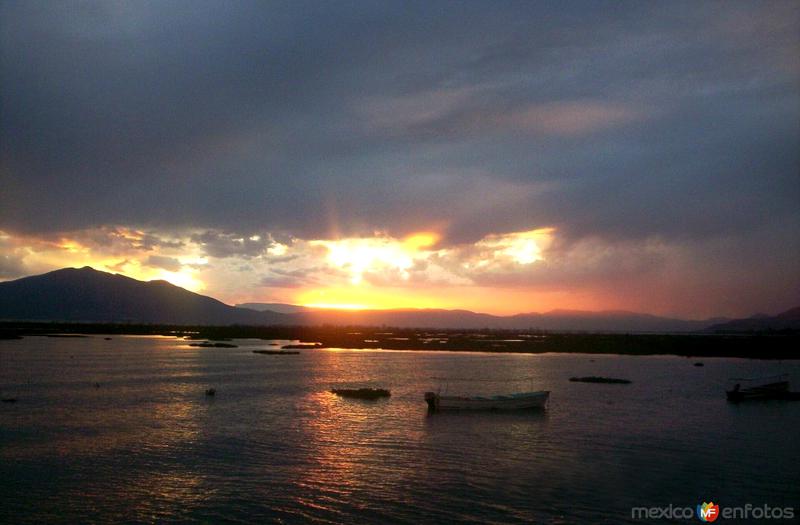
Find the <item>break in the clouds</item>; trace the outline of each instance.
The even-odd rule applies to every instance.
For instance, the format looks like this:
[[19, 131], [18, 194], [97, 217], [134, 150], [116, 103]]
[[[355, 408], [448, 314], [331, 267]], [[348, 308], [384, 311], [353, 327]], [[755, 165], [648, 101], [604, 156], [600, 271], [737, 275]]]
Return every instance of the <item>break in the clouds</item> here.
[[[414, 232], [435, 232], [437, 245], [417, 250], [428, 254], [394, 267], [375, 256], [359, 278], [364, 286], [408, 289], [411, 285], [482, 290], [517, 288], [515, 306], [624, 306], [692, 315], [716, 312], [734, 314], [793, 306], [800, 297], [800, 174], [800, 9], [796, 2], [391, 2], [346, 4], [338, 2], [1, 2], [0, 7], [0, 226], [0, 278], [10, 278], [78, 259], [78, 249], [111, 270], [157, 277], [180, 275], [227, 299], [297, 299], [285, 294], [352, 280], [353, 274], [327, 260], [335, 241], [401, 244]], [[550, 227], [552, 234], [539, 259], [523, 265], [490, 243]], [[468, 297], [465, 290], [449, 306]]]

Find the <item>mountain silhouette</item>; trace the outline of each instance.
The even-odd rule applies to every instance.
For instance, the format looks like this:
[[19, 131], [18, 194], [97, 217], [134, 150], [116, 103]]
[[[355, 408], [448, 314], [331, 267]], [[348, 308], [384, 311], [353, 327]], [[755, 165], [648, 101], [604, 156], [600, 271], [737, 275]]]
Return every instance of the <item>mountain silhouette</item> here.
[[429, 309], [353, 310], [319, 309], [279, 303], [249, 303], [235, 307], [162, 281], [142, 281], [85, 267], [79, 269], [67, 268], [40, 275], [0, 283], [0, 320], [136, 323], [190, 325], [293, 325], [378, 326], [456, 329], [493, 329], [610, 332], [688, 332], [704, 330], [720, 320], [691, 321], [623, 311], [592, 312], [567, 310], [499, 316], [462, 310]]
[[747, 318], [731, 320], [727, 322], [713, 325], [707, 329], [710, 331], [719, 332], [756, 332], [769, 331], [800, 330], [800, 307], [796, 307], [774, 316], [759, 314]]
[[253, 302], [249, 303], [243, 303], [234, 305], [238, 308], [244, 308], [257, 311], [269, 311], [279, 313], [296, 313], [310, 310], [311, 308], [292, 304], [280, 303], [268, 303]]
[[67, 268], [36, 276], [0, 283], [0, 319], [15, 320], [134, 323], [228, 325], [233, 324], [259, 324], [278, 323], [282, 321], [280, 314], [269, 312], [262, 313], [233, 307], [212, 298], [191, 292], [164, 281], [153, 281], [145, 282], [120, 275], [97, 271], [90, 267], [79, 268]]
[[603, 312], [561, 311], [519, 314], [510, 316], [499, 316], [463, 310], [427, 309], [360, 310], [310, 309], [304, 312], [289, 315], [297, 324], [316, 325], [386, 326], [455, 329], [486, 329], [610, 332], [690, 332], [703, 330], [714, 321], [689, 321], [628, 312]]

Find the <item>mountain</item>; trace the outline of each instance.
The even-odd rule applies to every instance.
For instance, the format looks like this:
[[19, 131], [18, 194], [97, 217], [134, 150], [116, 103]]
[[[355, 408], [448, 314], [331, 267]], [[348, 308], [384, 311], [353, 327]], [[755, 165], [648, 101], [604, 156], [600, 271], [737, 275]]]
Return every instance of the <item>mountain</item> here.
[[527, 313], [510, 316], [499, 316], [462, 310], [425, 309], [365, 310], [338, 310], [313, 308], [277, 303], [247, 303], [238, 307], [227, 305], [213, 298], [197, 294], [163, 281], [142, 281], [85, 267], [80, 269], [68, 268], [41, 275], [0, 283], [0, 320], [14, 320], [202, 325], [289, 325], [380, 326], [455, 329], [494, 329], [603, 332], [691, 332], [706, 329], [714, 321], [690, 321], [622, 311], [588, 312], [584, 311], [556, 310], [544, 313]]
[[234, 305], [238, 308], [244, 308], [261, 312], [266, 311], [281, 313], [295, 313], [308, 311], [310, 308], [302, 306], [282, 303], [243, 303]]
[[759, 314], [748, 318], [732, 320], [724, 323], [715, 324], [708, 328], [708, 331], [719, 332], [751, 332], [768, 331], [791, 330], [800, 330], [800, 307], [796, 307], [774, 316]]
[[608, 312], [556, 311], [544, 313], [529, 313], [510, 316], [499, 316], [462, 310], [422, 309], [382, 310], [332, 310], [310, 309], [305, 312], [290, 315], [298, 324], [315, 325], [352, 325], [463, 329], [533, 329], [553, 331], [580, 331], [601, 332], [605, 331], [628, 332], [689, 332], [702, 330], [713, 323], [706, 321], [691, 321], [659, 317], [653, 315], [614, 311]]
[[506, 318], [463, 310], [425, 309], [362, 310], [309, 309], [308, 311], [291, 315], [298, 320], [298, 324], [313, 325], [387, 326], [409, 328], [407, 327], [454, 329], [500, 328]]
[[197, 294], [163, 281], [142, 281], [85, 267], [80, 269], [67, 268], [36, 276], [0, 283], [0, 319], [13, 320], [42, 320], [53, 321], [224, 325], [236, 324], [275, 324], [285, 322], [281, 313], [263, 313], [232, 307], [212, 298]]
[[689, 320], [661, 317], [649, 314], [624, 311], [602, 311], [596, 312], [568, 310], [554, 310], [546, 313], [532, 313], [515, 316], [517, 320], [540, 326], [544, 329], [553, 331], [564, 330], [597, 331], [660, 332], [690, 332], [702, 330], [711, 323], [705, 320]]

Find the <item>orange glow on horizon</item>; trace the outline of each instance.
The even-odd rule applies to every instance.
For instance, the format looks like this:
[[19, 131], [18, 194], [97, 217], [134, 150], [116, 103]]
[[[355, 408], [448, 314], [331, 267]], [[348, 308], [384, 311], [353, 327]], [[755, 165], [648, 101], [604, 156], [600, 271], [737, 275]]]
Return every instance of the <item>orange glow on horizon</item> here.
[[353, 310], [428, 309], [460, 309], [496, 315], [511, 315], [520, 313], [541, 312], [559, 309], [599, 310], [607, 309], [611, 298], [585, 295], [562, 290], [540, 291], [534, 293], [528, 288], [506, 288], [463, 286], [431, 286], [423, 290], [402, 288], [384, 288], [364, 289], [364, 287], [346, 287], [305, 290], [292, 297], [286, 297], [286, 302], [313, 308]]
[[382, 287], [378, 288], [366, 286], [338, 287], [332, 287], [303, 290], [292, 299], [297, 304], [303, 306], [336, 309], [359, 310], [374, 309], [429, 308], [440, 308], [441, 302], [435, 298], [417, 290], [402, 288], [390, 288]]
[[370, 308], [366, 305], [360, 304], [334, 303], [311, 303], [307, 304], [302, 304], [298, 306], [321, 309], [346, 310], [365, 310]]

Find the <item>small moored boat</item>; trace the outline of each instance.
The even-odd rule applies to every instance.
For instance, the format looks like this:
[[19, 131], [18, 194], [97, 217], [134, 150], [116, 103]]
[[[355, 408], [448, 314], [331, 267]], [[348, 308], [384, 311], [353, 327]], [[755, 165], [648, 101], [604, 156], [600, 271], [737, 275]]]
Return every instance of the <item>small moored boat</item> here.
[[469, 397], [451, 396], [443, 396], [433, 392], [426, 392], [424, 397], [430, 411], [455, 410], [507, 410], [530, 409], [545, 409], [551, 392], [547, 391], [536, 391], [484, 397], [480, 396]]
[[337, 389], [331, 389], [332, 393], [341, 397], [372, 400], [384, 397], [390, 397], [391, 393], [388, 389], [372, 388], [363, 388], [353, 389], [339, 388]]
[[798, 393], [789, 391], [790, 385], [788, 379], [788, 375], [783, 375], [760, 378], [736, 378], [731, 380], [737, 382], [731, 390], [726, 391], [726, 396], [729, 401], [737, 402], [746, 400], [757, 399], [797, 399]]

